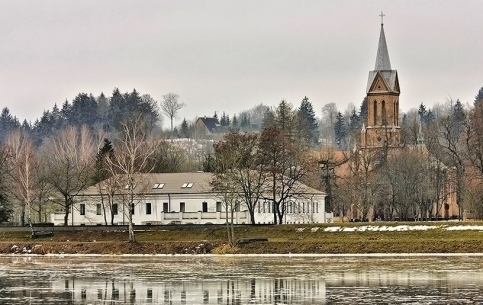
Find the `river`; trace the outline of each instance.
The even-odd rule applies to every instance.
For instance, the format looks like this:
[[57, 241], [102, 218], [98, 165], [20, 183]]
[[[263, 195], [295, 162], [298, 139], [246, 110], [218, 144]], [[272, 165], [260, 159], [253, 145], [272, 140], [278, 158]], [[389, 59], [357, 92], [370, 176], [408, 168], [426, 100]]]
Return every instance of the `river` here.
[[373, 257], [359, 256], [174, 256], [0, 256], [0, 304], [305, 304], [483, 304], [483, 256], [377, 256]]

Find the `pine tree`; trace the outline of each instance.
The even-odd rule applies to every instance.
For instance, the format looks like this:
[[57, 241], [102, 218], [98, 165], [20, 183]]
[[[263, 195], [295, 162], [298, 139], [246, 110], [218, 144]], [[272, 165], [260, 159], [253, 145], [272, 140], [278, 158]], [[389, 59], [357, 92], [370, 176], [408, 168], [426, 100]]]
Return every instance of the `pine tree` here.
[[426, 108], [423, 103], [421, 103], [418, 109], [418, 111], [419, 117], [421, 121], [425, 121], [424, 120], [427, 114], [427, 112]]
[[352, 113], [349, 119], [349, 125], [348, 132], [352, 135], [356, 133], [360, 132], [361, 127], [362, 125], [361, 121], [361, 117], [359, 116], [354, 108], [352, 111]]
[[180, 129], [180, 134], [182, 138], [190, 138], [190, 136], [189, 127], [187, 122], [185, 118], [184, 118], [181, 124]]
[[347, 135], [346, 127], [345, 125], [344, 118], [340, 110], [337, 114], [336, 119], [334, 126], [335, 141], [339, 147], [341, 146], [345, 143], [345, 139]]
[[250, 126], [250, 121], [247, 113], [244, 112], [241, 114], [240, 127], [245, 128], [246, 128]]
[[307, 96], [305, 96], [300, 105], [299, 110], [299, 115], [301, 120], [302, 128], [307, 132], [305, 137], [308, 142], [314, 144], [318, 143], [319, 137], [319, 128], [313, 107]]
[[483, 87], [481, 87], [478, 92], [478, 93], [475, 97], [474, 106], [475, 106], [480, 103], [483, 102]]
[[15, 129], [20, 127], [20, 123], [18, 119], [14, 116], [11, 115], [10, 110], [6, 107], [2, 109], [2, 111], [0, 115], [0, 144], [2, 144], [5, 140], [8, 134]]
[[231, 124], [233, 128], [236, 128], [234, 129], [238, 128], [239, 122], [238, 124], [238, 119], [235, 113], [232, 118]]

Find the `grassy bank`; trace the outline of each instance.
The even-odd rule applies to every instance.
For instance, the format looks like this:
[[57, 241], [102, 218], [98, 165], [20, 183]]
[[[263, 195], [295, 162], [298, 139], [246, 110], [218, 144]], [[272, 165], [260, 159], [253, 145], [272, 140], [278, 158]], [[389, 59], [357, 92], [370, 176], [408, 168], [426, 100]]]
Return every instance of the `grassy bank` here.
[[[127, 243], [128, 235], [126, 230], [108, 231], [86, 228], [78, 231], [63, 230], [62, 227], [56, 227], [53, 236], [34, 239], [30, 239], [30, 233], [26, 231], [8, 231], [0, 229], [0, 253], [73, 254], [162, 254], [218, 253], [263, 254], [310, 253], [318, 254], [363, 253], [472, 253], [483, 252], [483, 233], [479, 227], [483, 228], [483, 222], [474, 222], [448, 223], [439, 222], [435, 223], [403, 223], [339, 224], [323, 225], [319, 224], [303, 225], [255, 226], [242, 226], [235, 229], [236, 238], [267, 238], [269, 242], [255, 242], [242, 244], [232, 249], [226, 246], [226, 228], [218, 226], [181, 226], [145, 228], [136, 232], [137, 243]], [[466, 230], [452, 230], [447, 228], [457, 226]]]

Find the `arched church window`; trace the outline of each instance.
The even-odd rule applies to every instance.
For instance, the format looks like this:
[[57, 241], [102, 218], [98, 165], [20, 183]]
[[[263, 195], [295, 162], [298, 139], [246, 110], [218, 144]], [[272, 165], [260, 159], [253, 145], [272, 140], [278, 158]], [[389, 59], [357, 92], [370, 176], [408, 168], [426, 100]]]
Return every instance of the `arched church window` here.
[[373, 104], [373, 121], [374, 125], [377, 125], [377, 101], [374, 101]]
[[386, 103], [383, 99], [382, 104], [382, 123], [383, 125], [387, 125], [386, 108]]

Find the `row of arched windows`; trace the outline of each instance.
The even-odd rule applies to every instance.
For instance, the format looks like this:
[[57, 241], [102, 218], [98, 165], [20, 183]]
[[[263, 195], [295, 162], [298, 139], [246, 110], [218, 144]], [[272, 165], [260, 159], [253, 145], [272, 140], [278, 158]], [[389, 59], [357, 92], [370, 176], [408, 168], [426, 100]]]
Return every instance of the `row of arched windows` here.
[[381, 116], [378, 116], [378, 103], [375, 99], [373, 102], [373, 124], [376, 125], [387, 125], [392, 124], [390, 125], [398, 126], [398, 119], [399, 103], [397, 100], [394, 104], [394, 108], [392, 110], [392, 117], [393, 121], [389, 122], [387, 121], [388, 115], [386, 108], [386, 102], [383, 100], [381, 103]]

